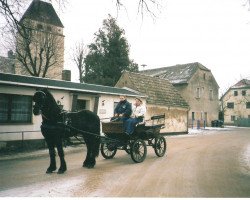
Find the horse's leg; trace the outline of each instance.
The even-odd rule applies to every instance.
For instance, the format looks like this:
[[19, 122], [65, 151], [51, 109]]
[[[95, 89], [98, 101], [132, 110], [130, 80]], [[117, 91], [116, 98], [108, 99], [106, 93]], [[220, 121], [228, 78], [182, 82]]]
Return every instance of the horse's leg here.
[[87, 154], [85, 159], [83, 163], [83, 167], [89, 168], [90, 153], [90, 149], [89, 142], [88, 140], [85, 140], [86, 145], [87, 149]]
[[50, 159], [50, 164], [48, 168], [47, 169], [46, 173], [51, 173], [56, 170], [56, 160], [55, 155], [56, 157], [55, 146], [53, 140], [52, 140], [48, 138], [45, 139], [48, 146]]
[[99, 150], [99, 137], [98, 139], [94, 138], [89, 138], [91, 139], [84, 141], [86, 142], [87, 150], [87, 155], [85, 160], [83, 164], [83, 167], [91, 168], [95, 168], [94, 167], [96, 163], [96, 157], [98, 156]]
[[64, 153], [63, 149], [62, 140], [63, 139], [59, 138], [57, 140], [57, 147], [58, 155], [60, 159], [60, 168], [59, 168], [57, 173], [60, 174], [64, 173], [67, 169], [66, 162], [64, 158]]

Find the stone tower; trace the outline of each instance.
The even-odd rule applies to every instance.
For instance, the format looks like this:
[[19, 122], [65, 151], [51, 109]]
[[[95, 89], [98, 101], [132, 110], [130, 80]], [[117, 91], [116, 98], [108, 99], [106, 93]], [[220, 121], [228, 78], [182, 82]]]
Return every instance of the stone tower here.
[[64, 65], [64, 40], [63, 29], [64, 27], [60, 19], [54, 9], [51, 3], [46, 2], [39, 0], [33, 0], [32, 2], [22, 17], [20, 21], [21, 27], [21, 33], [17, 34], [16, 41], [16, 54], [17, 62], [15, 68], [15, 73], [17, 74], [44, 77], [55, 79], [62, 79], [62, 73]]

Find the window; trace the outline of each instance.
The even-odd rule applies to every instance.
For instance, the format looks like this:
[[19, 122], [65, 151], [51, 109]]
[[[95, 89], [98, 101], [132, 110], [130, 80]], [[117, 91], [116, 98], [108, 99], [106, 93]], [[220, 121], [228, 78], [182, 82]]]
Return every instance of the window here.
[[83, 110], [86, 109], [86, 100], [78, 99], [77, 98], [77, 103], [76, 107], [77, 111]]
[[212, 100], [213, 100], [213, 90], [211, 88], [209, 91], [209, 99]]
[[192, 120], [195, 120], [195, 112], [192, 112]]
[[32, 97], [30, 96], [19, 95], [5, 94], [0, 94], [0, 123], [31, 123], [32, 117]]
[[228, 102], [227, 104], [227, 108], [233, 109], [234, 107], [234, 103], [232, 102]]
[[249, 109], [250, 109], [250, 102], [246, 102], [246, 108]]
[[51, 26], [47, 26], [47, 30], [49, 31], [53, 31], [52, 30]]
[[234, 91], [234, 96], [238, 96], [238, 91]]
[[236, 120], [235, 116], [232, 115], [231, 117], [231, 121], [235, 121]]
[[196, 88], [196, 98], [200, 98], [200, 88]]
[[244, 89], [242, 92], [242, 96], [246, 96], [246, 91]]
[[115, 109], [119, 102], [114, 102], [114, 111]]
[[37, 28], [38, 30], [42, 30], [43, 28], [42, 24], [37, 24]]
[[204, 72], [203, 77], [203, 79], [206, 80], [206, 74]]

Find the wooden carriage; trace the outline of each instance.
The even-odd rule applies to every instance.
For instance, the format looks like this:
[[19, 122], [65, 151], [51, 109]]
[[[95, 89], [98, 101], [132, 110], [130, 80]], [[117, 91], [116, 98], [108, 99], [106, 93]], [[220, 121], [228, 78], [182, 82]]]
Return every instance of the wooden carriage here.
[[106, 137], [102, 139], [101, 149], [101, 153], [105, 159], [109, 159], [113, 158], [118, 150], [125, 150], [129, 154], [130, 154], [133, 161], [138, 163], [144, 161], [146, 157], [147, 151], [147, 146], [152, 146], [157, 156], [161, 157], [165, 155], [167, 146], [166, 141], [164, 137], [160, 135], [160, 131], [165, 125], [165, 113], [164, 115], [160, 115], [152, 116], [149, 121], [148, 119], [145, 123], [141, 123], [137, 125], [133, 134], [129, 135], [125, 134], [124, 131], [123, 122], [110, 122], [102, 123], [102, 130]]

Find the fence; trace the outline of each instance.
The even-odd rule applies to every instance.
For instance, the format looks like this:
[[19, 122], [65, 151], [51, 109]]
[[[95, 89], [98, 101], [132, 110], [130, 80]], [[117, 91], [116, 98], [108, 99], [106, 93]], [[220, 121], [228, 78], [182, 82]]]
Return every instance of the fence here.
[[[33, 146], [36, 145], [37, 142], [34, 141], [39, 141], [39, 143], [42, 143], [42, 146], [45, 147], [45, 143], [44, 139], [35, 139], [29, 136], [30, 137], [25, 137], [25, 134], [32, 133], [37, 133], [41, 134], [41, 132], [40, 130], [37, 130], [33, 131], [12, 131], [6, 132], [8, 131], [2, 132], [0, 132], [0, 137], [1, 148], [9, 146], [21, 147], [24, 148], [26, 143], [26, 147], [28, 143], [33, 143]], [[3, 139], [1, 136], [1, 135], [5, 134], [9, 134], [11, 135], [6, 136], [4, 140]], [[18, 134], [14, 136], [13, 135], [13, 134]]]
[[[4, 132], [0, 132], [0, 149], [2, 149], [10, 147], [16, 148], [29, 149], [46, 148], [46, 146], [47, 146], [43, 137], [40, 130], [35, 130], [37, 131], [20, 131]], [[73, 137], [75, 138], [64, 138], [63, 143], [64, 147], [72, 145], [86, 144], [85, 143], [82, 137], [80, 140], [78, 137]], [[3, 140], [1, 139], [3, 134], [21, 134], [21, 136], [14, 139], [13, 138], [8, 140], [7, 139]], [[40, 133], [38, 134], [42, 136], [40, 138], [28, 137], [24, 135], [28, 133]]]
[[193, 128], [201, 129], [205, 129], [206, 127], [206, 121], [204, 120], [190, 120], [189, 127], [190, 128], [195, 129]]
[[237, 118], [236, 122], [235, 120], [235, 125], [241, 127], [250, 127], [250, 118]]

